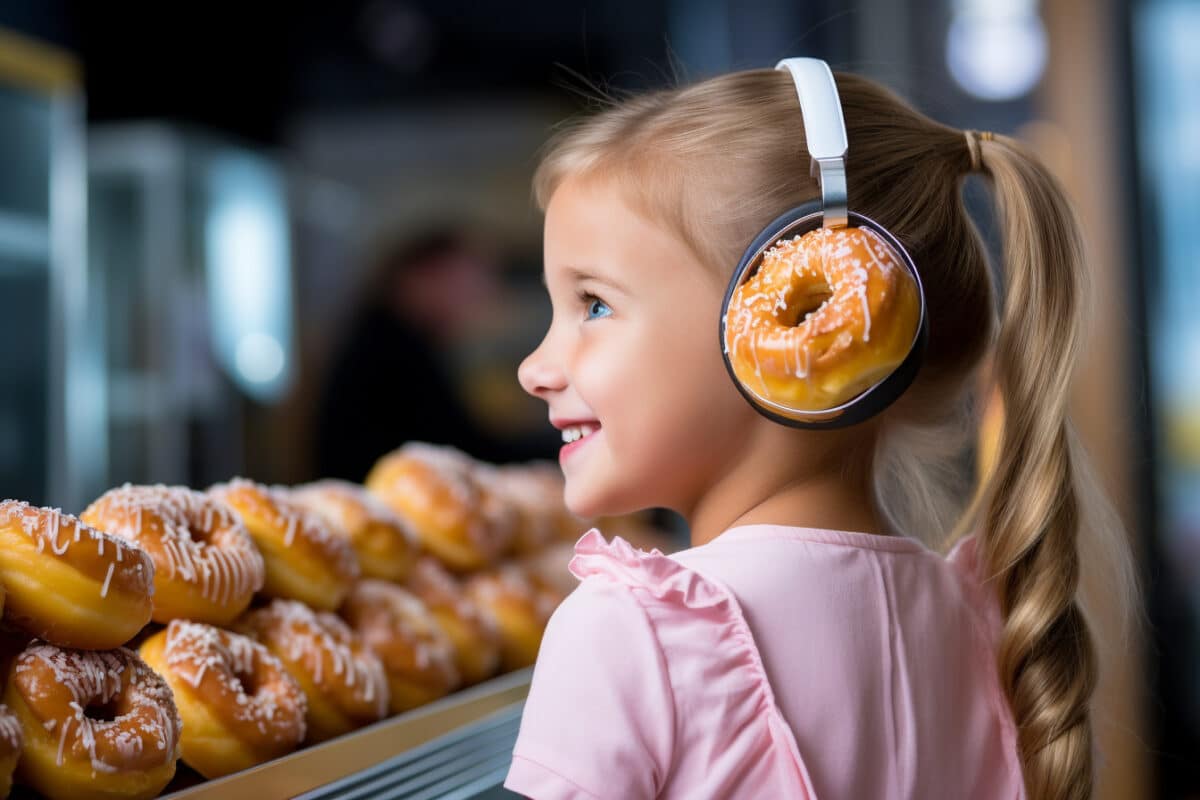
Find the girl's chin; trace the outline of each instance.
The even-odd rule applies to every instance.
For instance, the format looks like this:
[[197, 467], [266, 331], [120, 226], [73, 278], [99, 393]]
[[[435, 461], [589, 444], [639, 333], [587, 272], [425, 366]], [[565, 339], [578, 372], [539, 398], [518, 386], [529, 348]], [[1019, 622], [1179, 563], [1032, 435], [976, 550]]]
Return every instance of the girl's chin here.
[[615, 517], [652, 507], [646, 504], [630, 502], [630, 498], [621, 496], [614, 492], [605, 493], [597, 487], [588, 487], [583, 479], [572, 480], [567, 479], [564, 495], [564, 502], [568, 510], [575, 516], [585, 520], [592, 520], [603, 517]]

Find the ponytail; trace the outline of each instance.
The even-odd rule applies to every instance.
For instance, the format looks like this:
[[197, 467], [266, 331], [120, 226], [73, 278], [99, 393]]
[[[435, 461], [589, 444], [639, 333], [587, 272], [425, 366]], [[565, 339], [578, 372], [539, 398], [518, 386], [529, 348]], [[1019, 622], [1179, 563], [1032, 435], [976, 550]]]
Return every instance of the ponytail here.
[[[978, 497], [981, 566], [998, 596], [1004, 622], [998, 650], [999, 676], [1014, 715], [1027, 792], [1033, 800], [1090, 798], [1094, 787], [1094, 739], [1090, 705], [1098, 680], [1098, 653], [1078, 595], [1081, 572], [1081, 537], [1088, 533], [1087, 546], [1116, 568], [1127, 595], [1132, 595], [1132, 566], [1127, 543], [1113, 513], [1105, 519], [1085, 506], [1107, 507], [1067, 415], [1073, 367], [1081, 358], [1089, 301], [1080, 238], [1073, 214], [1057, 181], [1013, 139], [1002, 136], [976, 138], [973, 132], [967, 138], [969, 160], [991, 179], [1002, 235], [1006, 290], [994, 358], [994, 375], [1004, 410], [996, 457]], [[1084, 531], [1084, 515], [1108, 530]]]

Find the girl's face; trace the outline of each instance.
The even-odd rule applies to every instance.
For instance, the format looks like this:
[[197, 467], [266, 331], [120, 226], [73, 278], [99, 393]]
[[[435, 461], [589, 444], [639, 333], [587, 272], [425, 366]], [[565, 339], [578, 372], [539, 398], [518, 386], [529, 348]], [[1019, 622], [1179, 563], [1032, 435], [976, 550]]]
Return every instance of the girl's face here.
[[551, 424], [565, 432], [560, 458], [566, 481], [565, 500], [571, 511], [585, 518], [661, 505], [687, 515], [701, 495], [733, 462], [732, 456], [744, 443], [753, 411], [738, 394], [724, 368], [719, 348], [718, 323], [725, 285], [670, 234], [639, 216], [603, 181], [585, 182], [568, 178], [555, 190], [546, 212], [544, 235], [544, 276], [553, 308], [552, 324], [540, 345], [520, 365], [519, 378], [524, 390], [548, 403]]

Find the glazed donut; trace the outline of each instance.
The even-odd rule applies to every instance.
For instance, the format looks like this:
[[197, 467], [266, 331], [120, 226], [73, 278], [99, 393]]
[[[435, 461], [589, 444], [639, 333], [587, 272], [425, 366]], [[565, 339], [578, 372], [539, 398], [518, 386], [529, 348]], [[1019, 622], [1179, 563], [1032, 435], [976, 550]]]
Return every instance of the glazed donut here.
[[278, 659], [262, 645], [245, 636], [205, 624], [175, 620], [144, 642], [138, 652], [147, 664], [168, 681], [184, 724], [181, 742], [182, 760], [208, 779], [226, 775], [284, 755], [296, 749], [304, 739], [307, 704], [303, 690]]
[[149, 553], [155, 564], [154, 620], [161, 623], [180, 618], [220, 625], [229, 624], [246, 609], [255, 592], [263, 587], [264, 562], [241, 520], [227, 507], [204, 494], [182, 487], [123, 485], [104, 494], [81, 514], [81, 520], [97, 529], [137, 544]]
[[556, 542], [537, 552], [518, 559], [517, 563], [524, 569], [527, 576], [538, 590], [544, 594], [555, 607], [579, 585], [579, 579], [569, 570], [568, 565], [574, 554], [574, 544], [565, 542]]
[[727, 309], [723, 344], [733, 370], [742, 384], [763, 399], [795, 409], [817, 411], [832, 409], [857, 395], [893, 371], [907, 356], [919, 324], [920, 302], [917, 284], [893, 247], [867, 227], [821, 228], [781, 241], [766, 251], [757, 272], [735, 289]]
[[562, 498], [563, 487], [561, 481], [554, 473], [561, 475], [559, 468], [546, 462], [536, 462], [528, 464], [509, 464], [485, 469], [481, 473], [484, 482], [508, 501], [516, 516], [516, 529], [511, 550], [513, 555], [522, 556], [536, 552], [558, 537], [562, 516], [566, 511]]
[[464, 593], [483, 613], [490, 616], [499, 630], [502, 644], [502, 669], [507, 672], [534, 664], [546, 625], [556, 605], [544, 594], [539, 592], [523, 570], [516, 564], [509, 563], [488, 571], [476, 574], [467, 579], [464, 585]]
[[286, 490], [266, 486], [241, 478], [236, 478], [226, 484], [219, 484], [208, 489], [210, 496], [228, 505], [241, 517], [265, 561], [265, 578], [261, 591], [266, 596], [299, 600], [319, 610], [336, 610], [360, 574], [360, 565], [350, 542], [333, 532], [323, 518], [308, 512], [288, 497]]
[[124, 644], [151, 620], [154, 568], [150, 555], [136, 545], [94, 529], [74, 517], [49, 508], [36, 508], [22, 501], [6, 500], [0, 504], [0, 578], [7, 590], [4, 612], [6, 620], [36, 636], [61, 646], [91, 649], [109, 649]]
[[372, 469], [366, 481], [366, 487], [394, 511], [412, 522], [424, 547], [451, 569], [464, 572], [482, 568], [492, 563], [509, 548], [514, 531], [513, 527], [496, 526], [496, 515], [488, 513], [496, 506], [475, 475], [475, 463], [469, 456], [451, 447], [412, 442], [382, 457]]
[[122, 647], [106, 651], [72, 650], [36, 641], [19, 656], [5, 690], [4, 701], [20, 720], [26, 739], [16, 773], [18, 781], [51, 798], [148, 798], [156, 796], [173, 777], [180, 754], [180, 720], [169, 685], [132, 651]]
[[434, 557], [424, 556], [419, 559], [406, 585], [426, 606], [450, 638], [455, 648], [455, 661], [464, 685], [470, 685], [494, 676], [500, 667], [502, 642], [499, 629], [490, 616], [484, 614], [465, 594], [459, 582]]
[[355, 585], [341, 611], [348, 624], [381, 659], [388, 679], [391, 713], [396, 714], [422, 705], [449, 694], [462, 682], [455, 663], [455, 651], [452, 641], [423, 602], [407, 590], [395, 584], [379, 580], [365, 579]]
[[22, 750], [23, 738], [21, 724], [15, 713], [6, 706], [0, 703], [0, 798], [7, 797], [11, 791], [13, 774]]
[[383, 718], [389, 706], [388, 685], [381, 661], [341, 619], [329, 612], [317, 612], [296, 601], [276, 599], [267, 606], [248, 612], [237, 625], [239, 631], [259, 641], [277, 656], [305, 693], [308, 705], [306, 742], [312, 743], [326, 740]]
[[357, 554], [364, 577], [401, 581], [407, 576], [419, 552], [420, 544], [411, 525], [359, 485], [337, 480], [324, 480], [291, 489], [291, 497], [304, 508], [325, 517], [334, 530], [347, 538]]

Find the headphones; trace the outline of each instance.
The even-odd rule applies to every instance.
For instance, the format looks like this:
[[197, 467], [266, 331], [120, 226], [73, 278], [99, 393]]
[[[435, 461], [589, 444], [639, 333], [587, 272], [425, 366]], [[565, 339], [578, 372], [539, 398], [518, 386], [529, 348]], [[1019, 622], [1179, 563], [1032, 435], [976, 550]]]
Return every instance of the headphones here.
[[[891, 405], [912, 383], [924, 358], [928, 335], [925, 293], [915, 263], [895, 236], [871, 219], [848, 209], [845, 159], [848, 146], [842, 110], [833, 74], [825, 61], [812, 58], [791, 58], [780, 61], [775, 68], [788, 71], [794, 80], [802, 112], [807, 148], [811, 157], [811, 174], [817, 179], [821, 193], [820, 200], [809, 201], [779, 216], [757, 235], [745, 251], [732, 276], [722, 305], [719, 335], [725, 366], [739, 391], [759, 413], [772, 420], [791, 427], [807, 429], [836, 429], [865, 421]], [[915, 281], [919, 304], [918, 324], [906, 356], [898, 366], [857, 395], [833, 407], [815, 410], [787, 405], [765, 398], [743, 381], [735, 371], [726, 342], [726, 324], [730, 303], [736, 290], [756, 273], [766, 252], [780, 242], [824, 228], [844, 228], [848, 226], [870, 229], [895, 250], [901, 263]]]

